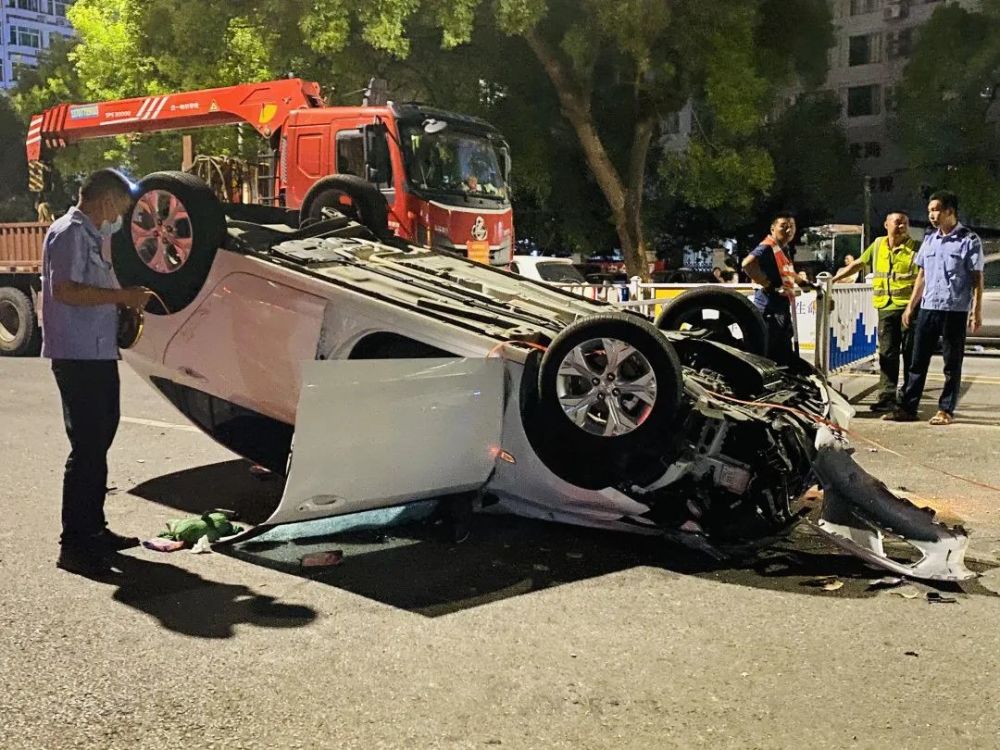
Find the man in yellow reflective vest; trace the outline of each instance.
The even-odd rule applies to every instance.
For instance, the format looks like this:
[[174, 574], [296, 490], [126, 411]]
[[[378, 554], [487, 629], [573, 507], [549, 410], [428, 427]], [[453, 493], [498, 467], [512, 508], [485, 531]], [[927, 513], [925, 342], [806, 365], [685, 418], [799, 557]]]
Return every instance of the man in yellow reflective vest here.
[[909, 369], [912, 350], [912, 332], [903, 324], [903, 313], [911, 298], [919, 269], [915, 262], [919, 246], [909, 235], [909, 222], [907, 214], [898, 211], [889, 214], [884, 224], [887, 234], [876, 239], [859, 258], [838, 271], [833, 278], [833, 283], [852, 275], [868, 265], [873, 267], [874, 305], [878, 312], [878, 348], [880, 375], [878, 400], [870, 407], [873, 412], [891, 412], [896, 408], [900, 353], [904, 364], [904, 380]]

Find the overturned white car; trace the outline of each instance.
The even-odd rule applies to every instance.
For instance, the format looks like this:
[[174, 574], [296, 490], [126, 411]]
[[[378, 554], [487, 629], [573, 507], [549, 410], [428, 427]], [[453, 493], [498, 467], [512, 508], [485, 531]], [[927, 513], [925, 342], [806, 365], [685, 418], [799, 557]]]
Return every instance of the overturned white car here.
[[[141, 337], [124, 358], [199, 428], [239, 454], [288, 476], [284, 496], [264, 527], [463, 493], [480, 505], [496, 504], [530, 517], [675, 537], [720, 550], [784, 532], [803, 518], [800, 497], [816, 481], [825, 489], [825, 505], [816, 526], [839, 545], [877, 565], [914, 577], [954, 581], [974, 576], [963, 566], [967, 536], [891, 493], [854, 463], [838, 428], [846, 425], [853, 411], [807, 364], [785, 369], [764, 358], [764, 325], [755, 309], [741, 296], [715, 289], [682, 296], [660, 315], [656, 326], [639, 317], [461, 257], [407, 246], [392, 238], [381, 221], [387, 208], [377, 191], [351, 196], [367, 227], [329, 210], [325, 219], [300, 227], [297, 213], [263, 206], [222, 206], [198, 179], [179, 173], [158, 173], [144, 179], [124, 230], [113, 238], [113, 261], [120, 283], [149, 285], [163, 300], [148, 309]], [[916, 551], [912, 562], [889, 558], [881, 546], [886, 533], [906, 540]]]

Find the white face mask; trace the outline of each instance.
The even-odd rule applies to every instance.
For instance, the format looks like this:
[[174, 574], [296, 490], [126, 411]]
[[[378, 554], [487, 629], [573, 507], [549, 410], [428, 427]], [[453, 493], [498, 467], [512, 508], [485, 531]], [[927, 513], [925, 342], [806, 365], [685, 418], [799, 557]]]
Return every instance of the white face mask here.
[[99, 231], [102, 237], [110, 237], [120, 230], [123, 224], [123, 217], [120, 215], [112, 222], [104, 220], [100, 226]]

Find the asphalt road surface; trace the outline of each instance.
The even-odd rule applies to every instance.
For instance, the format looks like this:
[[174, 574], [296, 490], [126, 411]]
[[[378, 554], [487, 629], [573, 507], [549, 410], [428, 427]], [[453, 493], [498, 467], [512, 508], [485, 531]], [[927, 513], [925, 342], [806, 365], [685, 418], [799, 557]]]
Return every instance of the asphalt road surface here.
[[[455, 545], [432, 519], [388, 529], [357, 529], [334, 536], [322, 524], [250, 543], [232, 554], [162, 554], [136, 549], [121, 557], [122, 575], [104, 583], [56, 570], [61, 470], [67, 448], [54, 383], [45, 361], [0, 359], [0, 748], [605, 748], [996, 747], [1000, 723], [1000, 577], [996, 568], [1000, 545], [1000, 471], [1000, 358], [967, 359], [968, 385], [956, 424], [946, 428], [855, 420], [859, 460], [897, 489], [972, 527], [974, 567], [986, 575], [976, 582], [937, 589], [958, 601], [931, 604], [925, 585], [870, 590], [879, 573], [802, 532], [740, 565], [720, 564], [656, 541], [503, 517], [476, 516], [469, 540]], [[216, 507], [238, 508], [253, 522], [281, 492], [278, 480], [251, 477], [247, 465], [201, 435], [123, 366], [123, 419], [112, 455], [108, 516], [114, 529], [154, 537], [166, 520]], [[304, 553], [342, 548], [343, 564], [327, 569], [300, 569], [295, 563]], [[846, 392], [864, 400], [875, 379], [863, 373], [843, 379]], [[829, 592], [814, 583], [826, 575], [845, 585]]]

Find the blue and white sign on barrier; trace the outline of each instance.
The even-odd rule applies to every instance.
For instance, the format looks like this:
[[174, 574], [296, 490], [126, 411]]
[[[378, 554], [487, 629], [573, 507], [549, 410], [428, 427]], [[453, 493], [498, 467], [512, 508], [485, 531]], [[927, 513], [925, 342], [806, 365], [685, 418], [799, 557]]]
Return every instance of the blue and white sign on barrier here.
[[870, 284], [839, 284], [834, 286], [832, 295], [833, 307], [829, 315], [829, 370], [832, 371], [872, 357], [877, 351], [877, 312], [873, 306], [873, 290]]

